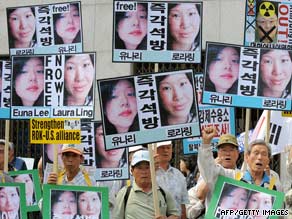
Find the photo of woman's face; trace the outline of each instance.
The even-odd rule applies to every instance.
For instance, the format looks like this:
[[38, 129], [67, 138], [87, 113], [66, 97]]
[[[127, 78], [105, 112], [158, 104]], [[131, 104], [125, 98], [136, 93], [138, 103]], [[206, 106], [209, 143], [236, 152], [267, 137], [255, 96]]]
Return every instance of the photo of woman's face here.
[[[53, 163], [54, 159], [54, 144], [48, 144], [44, 146], [46, 147], [45, 148], [46, 154], [49, 160], [49, 162]], [[64, 165], [63, 166], [62, 153], [62, 146], [64, 145], [60, 144], [57, 144], [56, 147], [57, 147], [58, 159], [58, 166], [63, 167]]]
[[248, 199], [248, 191], [242, 188], [235, 188], [235, 189], [224, 197], [223, 198], [220, 203], [221, 210], [222, 209], [231, 209], [235, 210], [240, 209], [245, 209]]
[[137, 9], [137, 11], [128, 11], [123, 19], [118, 22], [117, 27], [117, 31], [119, 36], [124, 43], [126, 47], [126, 49], [136, 49], [136, 48], [141, 42], [146, 35], [147, 33], [147, 13], [144, 7], [140, 4], [138, 4]]
[[[101, 206], [101, 202], [97, 192], [83, 192], [79, 197], [78, 202], [78, 206], [80, 214], [83, 215], [88, 216], [92, 216], [89, 218], [94, 218], [98, 219], [99, 214], [100, 216]], [[96, 217], [93, 217], [94, 216]]]
[[226, 47], [218, 54], [215, 60], [213, 60], [208, 69], [209, 77], [212, 82], [215, 86], [216, 90], [216, 92], [226, 93], [229, 88], [231, 88], [234, 83], [238, 78], [239, 70], [239, 66], [240, 58], [238, 53], [234, 48], [230, 47]]
[[106, 151], [105, 149], [104, 140], [104, 135], [103, 131], [102, 126], [100, 126], [96, 128], [95, 138], [96, 146], [97, 153], [101, 156], [99, 159], [102, 159], [110, 161], [119, 161], [122, 157], [123, 154], [125, 150], [125, 148], [110, 150]]
[[262, 55], [260, 63], [260, 73], [264, 87], [270, 91], [270, 93], [275, 95], [270, 95], [268, 96], [280, 97], [286, 88], [288, 84], [291, 79], [292, 71], [292, 62], [288, 51], [280, 50], [271, 50], [271, 51]]
[[135, 90], [132, 84], [127, 80], [119, 80], [112, 92], [112, 94], [110, 100], [107, 100], [106, 106], [106, 114], [107, 118], [111, 124], [113, 124], [118, 131], [118, 133], [120, 133], [127, 132], [133, 123], [134, 120], [137, 114], [137, 105], [135, 93]]
[[18, 215], [18, 213], [20, 205], [20, 198], [16, 187], [5, 187], [0, 189], [0, 210], [1, 212], [5, 212], [8, 214], [13, 214]]
[[32, 106], [36, 100], [37, 100], [44, 89], [44, 67], [42, 61], [38, 58], [30, 58], [25, 64], [21, 71], [22, 72], [18, 72], [15, 81], [15, 89], [16, 93], [21, 99], [24, 106]]
[[15, 48], [20, 48], [16, 45], [18, 44], [22, 45], [27, 44], [26, 48], [27, 46], [28, 48], [32, 40], [33, 36], [35, 32], [36, 25], [35, 21], [35, 17], [30, 7], [24, 7], [22, 8], [18, 8], [13, 11], [8, 18], [9, 26], [11, 33], [15, 41]]
[[189, 45], [193, 44], [199, 32], [201, 19], [197, 9], [196, 4], [192, 3], [181, 3], [183, 4], [179, 4], [170, 10], [169, 17], [169, 25], [171, 36], [172, 36], [175, 43], [183, 44], [187, 44]]
[[32, 199], [34, 192], [34, 185], [32, 180], [30, 176], [28, 175], [30, 174], [21, 174], [19, 175], [14, 178], [14, 182], [25, 183], [25, 188], [27, 200], [28, 201]]
[[56, 202], [56, 203], [53, 204], [52, 209], [54, 215], [62, 215], [66, 216], [67, 215], [69, 216], [77, 214], [77, 203], [75, 195], [70, 191], [66, 191], [61, 194]]
[[84, 102], [93, 84], [94, 77], [95, 73], [94, 71], [94, 67], [89, 54], [82, 54], [78, 55], [75, 55], [68, 59], [65, 64], [65, 85], [66, 89], [70, 96], [71, 96], [75, 99], [82, 99], [83, 101]]
[[[191, 109], [193, 102], [194, 95], [194, 91], [193, 87], [186, 74], [173, 74], [175, 75], [170, 75], [165, 78], [160, 82], [159, 87], [159, 94], [163, 105], [165, 109], [169, 114], [169, 116], [175, 119], [176, 118], [182, 122], [180, 123], [185, 123], [187, 119]], [[181, 121], [180, 118], [184, 118], [185, 121]]]
[[75, 38], [79, 32], [81, 27], [80, 28], [81, 21], [78, 8], [74, 5], [70, 5], [70, 12], [64, 13], [62, 13], [56, 23], [56, 27], [55, 28], [57, 33], [63, 40], [65, 44], [72, 43]]
[[[249, 209], [253, 209], [268, 210], [272, 209], [273, 204], [272, 201], [272, 197], [271, 195], [259, 192], [255, 193], [254, 193], [250, 196], [247, 207]], [[256, 219], [262, 219], [267, 218], [267, 216], [257, 216]]]

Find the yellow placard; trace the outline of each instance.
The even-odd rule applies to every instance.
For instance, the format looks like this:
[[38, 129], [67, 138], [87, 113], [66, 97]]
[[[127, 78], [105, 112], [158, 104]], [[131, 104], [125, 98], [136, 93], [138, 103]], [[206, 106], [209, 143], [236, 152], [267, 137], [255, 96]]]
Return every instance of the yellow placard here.
[[35, 144], [81, 144], [81, 133], [80, 129], [81, 125], [80, 119], [60, 119], [62, 118], [54, 119], [49, 118], [43, 119], [35, 118], [30, 120], [30, 143]]
[[292, 111], [282, 111], [282, 117], [292, 117]]

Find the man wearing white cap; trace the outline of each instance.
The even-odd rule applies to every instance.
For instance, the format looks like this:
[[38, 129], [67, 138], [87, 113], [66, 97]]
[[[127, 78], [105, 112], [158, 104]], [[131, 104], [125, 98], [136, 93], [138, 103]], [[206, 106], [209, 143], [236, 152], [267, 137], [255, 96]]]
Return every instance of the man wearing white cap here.
[[173, 199], [169, 193], [157, 187], [158, 192], [158, 200], [160, 212], [160, 215], [155, 215], [153, 201], [152, 190], [151, 175], [150, 170], [149, 151], [141, 150], [134, 153], [131, 164], [131, 171], [134, 178], [133, 186], [129, 187], [123, 187], [117, 195], [115, 204], [114, 213], [114, 219], [135, 219], [139, 218], [146, 219], [167, 219], [178, 219], [178, 212]]
[[90, 186], [95, 185], [95, 179], [89, 175], [87, 171], [82, 167], [80, 166], [84, 159], [83, 154], [83, 149], [82, 145], [74, 144], [64, 144], [62, 148], [62, 158], [64, 165], [64, 170], [58, 173], [51, 172], [48, 177], [48, 183], [50, 184], [69, 185], [73, 185]]
[[182, 173], [178, 169], [171, 166], [170, 162], [172, 158], [172, 141], [166, 141], [162, 142], [157, 142], [157, 151], [159, 163], [159, 167], [156, 171], [156, 177], [158, 185], [165, 190], [171, 193], [176, 203], [176, 206], [179, 210], [179, 214], [181, 219], [186, 219], [186, 207], [185, 205], [189, 203], [186, 180]]

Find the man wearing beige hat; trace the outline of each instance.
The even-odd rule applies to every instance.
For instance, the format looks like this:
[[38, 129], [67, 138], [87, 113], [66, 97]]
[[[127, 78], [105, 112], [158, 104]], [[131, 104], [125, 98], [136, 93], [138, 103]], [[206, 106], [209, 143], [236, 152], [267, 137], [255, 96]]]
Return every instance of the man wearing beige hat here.
[[[188, 191], [190, 202], [191, 203], [186, 205], [187, 213], [188, 218], [191, 219], [198, 218], [201, 214], [203, 218], [204, 211], [211, 198], [212, 194], [209, 190], [207, 185], [201, 176], [200, 177], [195, 187], [192, 188]], [[225, 134], [220, 137], [217, 145], [218, 155], [215, 160], [216, 164], [228, 169], [237, 169], [236, 163], [239, 156], [239, 152], [238, 148], [239, 146], [237, 140], [235, 136], [230, 134]]]
[[186, 210], [185, 205], [189, 203], [188, 195], [187, 190], [186, 180], [182, 173], [178, 169], [171, 166], [170, 162], [172, 158], [172, 141], [165, 141], [163, 142], [157, 142], [157, 151], [159, 163], [159, 167], [156, 171], [156, 177], [158, 185], [164, 189], [171, 193], [176, 203], [176, 206], [179, 210], [180, 219], [186, 219]]
[[151, 178], [150, 165], [149, 152], [145, 150], [139, 150], [133, 154], [133, 157], [131, 163], [131, 171], [134, 178], [133, 186], [129, 187], [127, 186], [122, 188], [118, 193], [115, 203], [114, 211], [114, 215], [113, 219], [126, 219], [130, 218], [153, 219], [178, 219], [178, 211], [176, 207], [175, 208], [175, 203], [170, 193], [157, 186], [157, 192], [160, 214], [161, 215], [155, 215], [153, 202], [152, 185]]
[[253, 141], [249, 143], [248, 148], [245, 155], [245, 160], [247, 164], [247, 170], [243, 172], [225, 168], [220, 165], [216, 165], [214, 161], [210, 145], [212, 138], [217, 135], [215, 127], [207, 127], [202, 131], [203, 145], [199, 148], [198, 157], [198, 164], [200, 172], [204, 180], [207, 184], [210, 192], [213, 192], [215, 184], [219, 175], [232, 178], [239, 180], [244, 181], [248, 183], [253, 184], [270, 189], [281, 191], [282, 187], [280, 181], [272, 174], [269, 176], [265, 171], [270, 162], [271, 156], [271, 149], [269, 145], [263, 140], [259, 139]]
[[83, 147], [82, 145], [74, 144], [64, 144], [62, 148], [62, 158], [64, 165], [64, 170], [58, 173], [52, 172], [49, 174], [48, 179], [48, 184], [70, 185], [92, 186], [95, 185], [95, 179], [91, 176], [88, 173], [81, 165], [84, 159], [83, 154]]

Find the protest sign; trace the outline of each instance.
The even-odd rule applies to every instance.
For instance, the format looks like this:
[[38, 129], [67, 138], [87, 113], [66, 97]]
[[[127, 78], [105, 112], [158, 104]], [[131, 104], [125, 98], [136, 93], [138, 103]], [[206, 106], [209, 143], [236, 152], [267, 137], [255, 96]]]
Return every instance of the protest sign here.
[[9, 61], [0, 60], [0, 118], [6, 118], [4, 119], [10, 118], [10, 105], [11, 99], [10, 101], [11, 89], [11, 62]]
[[[56, 185], [44, 184], [43, 201], [43, 215], [44, 219], [66, 218], [83, 219], [109, 219], [109, 205], [108, 188], [104, 187], [94, 187], [82, 186]], [[64, 205], [68, 206], [68, 210], [65, 214], [63, 211], [63, 207]], [[92, 206], [92, 210], [90, 207], [88, 210], [87, 206]]]
[[[213, 138], [212, 145], [214, 149], [220, 136], [224, 134], [235, 134], [235, 111], [233, 107], [224, 107], [202, 104], [202, 98], [203, 82], [204, 78], [202, 73], [195, 73], [195, 86], [196, 90], [195, 93], [197, 94], [199, 110], [199, 121], [202, 129], [208, 126], [214, 126], [216, 129], [218, 135]], [[199, 148], [202, 143], [202, 139], [199, 137], [192, 138], [183, 138], [183, 154], [190, 154], [197, 153]]]
[[268, 189], [252, 184], [250, 184], [227, 177], [219, 176], [217, 181], [215, 187], [214, 191], [212, 195], [211, 201], [208, 207], [205, 217], [211, 219], [215, 218], [226, 219], [244, 219], [262, 216], [265, 218], [276, 218], [280, 215], [287, 215], [288, 211], [280, 208], [283, 208], [284, 193], [273, 190]]
[[140, 1], [124, 1], [114, 0], [113, 5], [114, 22], [113, 29], [113, 62], [152, 62], [201, 63], [202, 37], [202, 2], [170, 2], [162, 1], [158, 2]]
[[96, 172], [95, 177], [97, 181], [118, 180], [125, 179], [129, 179], [128, 152], [128, 148], [122, 148], [109, 150], [105, 151], [104, 136], [102, 122], [94, 122], [94, 136], [95, 150]]
[[[277, 110], [285, 111], [286, 110], [291, 110], [291, 86], [292, 64], [292, 55], [289, 51], [283, 50], [246, 47], [235, 45], [207, 42], [206, 53], [206, 60], [204, 72], [204, 83], [203, 98], [202, 102], [206, 104], [232, 106], [248, 108], [255, 108]], [[276, 71], [272, 75], [271, 71]]]
[[14, 218], [23, 219], [27, 219], [26, 206], [26, 202], [25, 185], [22, 183], [0, 183], [0, 193], [3, 197], [7, 197], [4, 202], [5, 203], [1, 202], [2, 203], [0, 207], [0, 219]]
[[31, 211], [38, 211], [40, 210], [38, 204], [38, 203], [41, 198], [41, 186], [39, 177], [38, 172], [37, 170], [25, 170], [21, 171], [13, 171], [9, 172], [9, 174], [14, 180], [14, 182], [19, 183], [23, 183], [25, 186], [26, 207], [26, 211], [30, 212]]
[[245, 25], [245, 30], [244, 45], [247, 46], [267, 48], [273, 48], [291, 50], [292, 48], [292, 30], [290, 22], [292, 22], [290, 18], [292, 14], [292, 2], [288, 0], [275, 0], [271, 1], [261, 0], [246, 0]]
[[98, 84], [102, 114], [105, 140], [105, 148], [107, 150], [147, 143], [196, 136], [200, 136], [196, 95], [194, 95], [194, 82], [192, 69], [172, 72], [159, 73], [119, 78], [99, 80]]
[[12, 86], [11, 119], [42, 118], [85, 118], [89, 119], [93, 118], [94, 95], [93, 88], [93, 83], [95, 76], [95, 53], [82, 53], [78, 54], [70, 54], [27, 56], [12, 56]]
[[80, 127], [80, 119], [30, 119], [30, 143], [37, 144], [42, 144], [46, 143], [55, 144], [59, 143], [76, 144], [80, 144], [81, 140]]
[[50, 4], [46, 4], [30, 6], [12, 7], [6, 8], [7, 16], [8, 36], [10, 55], [24, 55], [43, 54], [66, 53], [72, 53], [83, 52], [83, 44], [81, 10], [81, 4], [80, 0], [75, 2], [69, 2]]

